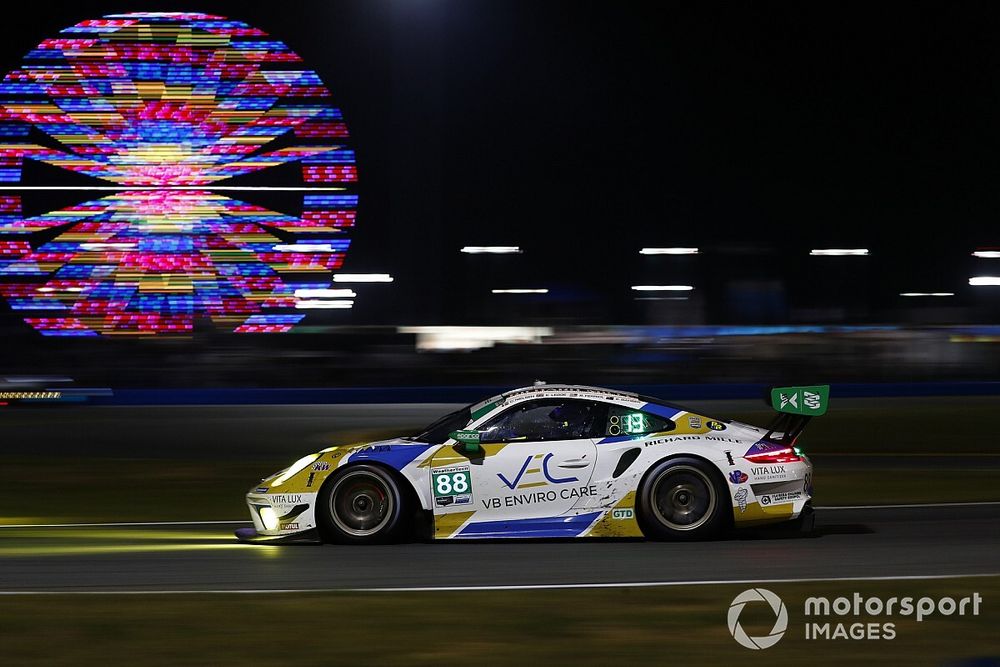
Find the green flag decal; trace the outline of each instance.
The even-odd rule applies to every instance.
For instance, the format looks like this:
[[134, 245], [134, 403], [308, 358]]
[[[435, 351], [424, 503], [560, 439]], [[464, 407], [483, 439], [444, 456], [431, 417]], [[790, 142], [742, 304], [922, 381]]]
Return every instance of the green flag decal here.
[[826, 412], [829, 402], [829, 385], [819, 385], [817, 386], [783, 387], [771, 389], [771, 403], [774, 409], [780, 412], [800, 415], [821, 416]]

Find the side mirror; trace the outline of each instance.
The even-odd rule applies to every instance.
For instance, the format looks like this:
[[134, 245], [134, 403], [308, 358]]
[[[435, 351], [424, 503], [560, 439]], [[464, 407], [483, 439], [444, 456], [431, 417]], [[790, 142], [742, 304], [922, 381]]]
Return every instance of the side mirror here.
[[450, 433], [449, 437], [463, 444], [466, 452], [477, 452], [480, 448], [480, 432], [476, 430], [458, 430]]

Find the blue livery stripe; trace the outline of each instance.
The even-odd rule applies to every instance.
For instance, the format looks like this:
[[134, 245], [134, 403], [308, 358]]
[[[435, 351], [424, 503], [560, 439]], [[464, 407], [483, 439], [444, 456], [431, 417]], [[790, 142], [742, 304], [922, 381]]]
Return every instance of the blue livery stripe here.
[[593, 523], [603, 512], [598, 511], [585, 514], [569, 516], [531, 518], [527, 519], [486, 521], [467, 524], [455, 538], [501, 538], [505, 537], [540, 538], [566, 538], [577, 537]]
[[639, 409], [642, 411], [669, 419], [673, 420], [675, 416], [684, 411], [678, 409], [653, 403], [647, 403]]
[[413, 461], [421, 454], [428, 450], [432, 445], [420, 443], [413, 444], [375, 445], [352, 454], [349, 458], [350, 463], [373, 461], [383, 463], [396, 470], [400, 470]]
[[608, 436], [602, 439], [597, 442], [598, 445], [603, 444], [617, 443], [645, 437], [651, 434], [633, 434], [629, 435]]

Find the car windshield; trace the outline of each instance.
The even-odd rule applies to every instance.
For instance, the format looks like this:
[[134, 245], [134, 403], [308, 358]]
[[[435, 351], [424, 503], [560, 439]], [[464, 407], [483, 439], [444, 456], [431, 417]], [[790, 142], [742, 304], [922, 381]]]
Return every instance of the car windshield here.
[[448, 438], [451, 432], [462, 428], [467, 425], [471, 418], [471, 406], [467, 406], [441, 417], [423, 430], [419, 435], [413, 436], [412, 440], [433, 444], [443, 444]]

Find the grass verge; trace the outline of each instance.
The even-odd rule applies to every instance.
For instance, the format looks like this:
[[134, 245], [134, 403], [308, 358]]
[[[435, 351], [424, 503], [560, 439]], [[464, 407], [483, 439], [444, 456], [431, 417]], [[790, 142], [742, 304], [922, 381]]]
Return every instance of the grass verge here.
[[[299, 666], [342, 664], [416, 665], [516, 664], [527, 659], [536, 664], [598, 665], [619, 664], [776, 665], [884, 663], [918, 665], [954, 664], [1000, 653], [994, 629], [1000, 621], [1000, 577], [943, 580], [766, 584], [784, 600], [790, 618], [787, 632], [776, 646], [757, 652], [736, 644], [726, 626], [730, 603], [747, 585], [678, 586], [657, 588], [417, 593], [319, 593], [299, 595], [129, 595], [20, 597], [0, 599], [0, 638], [6, 663], [21, 665], [140, 664], [151, 666], [189, 664], [264, 664], [278, 661]], [[979, 616], [933, 615], [918, 623], [913, 616], [805, 617], [802, 609], [807, 596], [851, 597], [856, 591], [864, 597], [962, 598], [978, 592], [984, 599]], [[805, 621], [879, 624], [893, 623], [894, 639], [804, 639]], [[751, 636], [766, 635], [775, 620], [763, 604], [750, 604], [739, 620]]]

